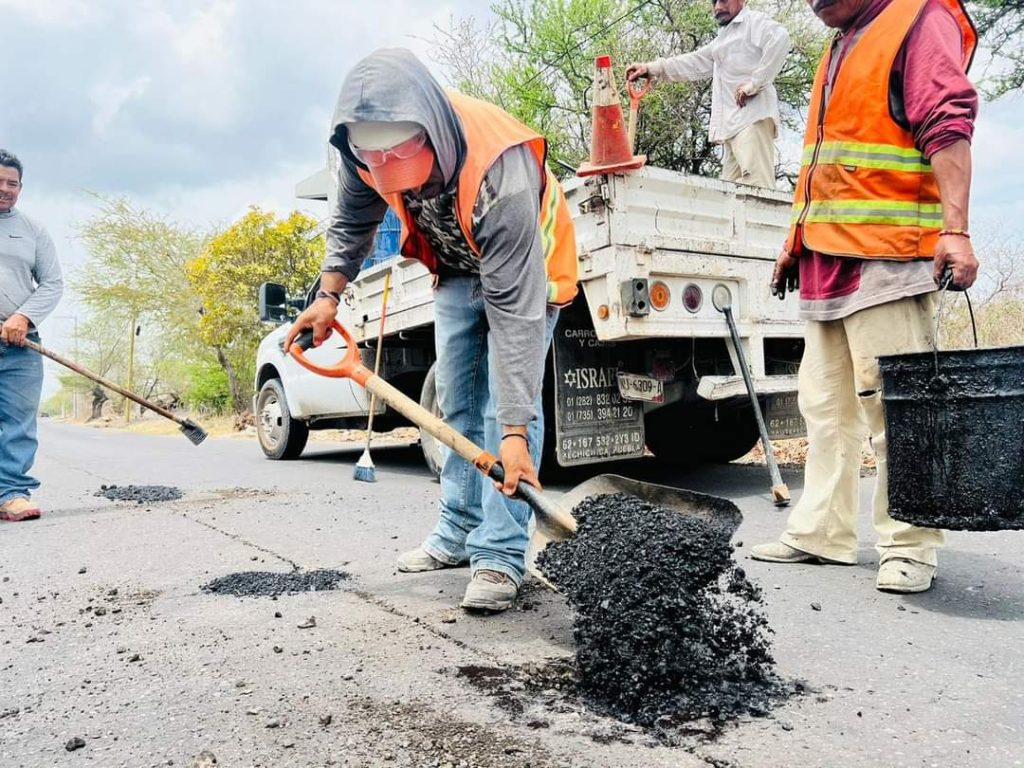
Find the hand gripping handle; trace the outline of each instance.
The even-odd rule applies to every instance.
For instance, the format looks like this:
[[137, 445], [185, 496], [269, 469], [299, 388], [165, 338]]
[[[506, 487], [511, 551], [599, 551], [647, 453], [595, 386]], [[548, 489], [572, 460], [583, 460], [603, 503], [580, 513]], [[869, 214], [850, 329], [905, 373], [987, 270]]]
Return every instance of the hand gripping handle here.
[[373, 372], [362, 364], [358, 348], [354, 339], [348, 330], [335, 320], [331, 325], [331, 329], [339, 334], [346, 343], [346, 354], [339, 362], [329, 365], [319, 365], [309, 360], [303, 353], [312, 346], [312, 335], [308, 333], [301, 334], [293, 342], [288, 351], [297, 362], [308, 370], [322, 376], [334, 378], [350, 378], [363, 387]]

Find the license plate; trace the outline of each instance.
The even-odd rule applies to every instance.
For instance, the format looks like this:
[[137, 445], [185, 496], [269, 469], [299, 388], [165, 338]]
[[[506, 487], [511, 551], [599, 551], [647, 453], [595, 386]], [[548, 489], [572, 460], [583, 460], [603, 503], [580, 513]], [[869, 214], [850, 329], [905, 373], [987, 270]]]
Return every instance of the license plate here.
[[796, 392], [769, 396], [766, 400], [766, 406], [763, 414], [771, 439], [783, 439], [797, 437], [806, 435], [806, 425], [799, 411]]
[[650, 377], [620, 372], [617, 377], [620, 396], [624, 399], [629, 400], [660, 403], [664, 401], [664, 385], [662, 381]]

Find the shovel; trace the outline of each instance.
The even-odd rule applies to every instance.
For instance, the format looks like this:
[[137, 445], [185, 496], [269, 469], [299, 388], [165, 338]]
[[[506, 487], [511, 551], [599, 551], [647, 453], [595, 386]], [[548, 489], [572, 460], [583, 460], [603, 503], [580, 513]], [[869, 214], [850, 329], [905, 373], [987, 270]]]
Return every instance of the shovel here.
[[639, 107], [641, 99], [649, 92], [653, 81], [649, 78], [645, 78], [643, 83], [638, 82], [641, 78], [627, 82], [627, 89], [630, 100], [630, 106], [627, 132], [628, 140], [631, 151], [635, 151], [635, 140], [637, 127]]
[[[551, 541], [563, 540], [575, 534], [578, 526], [570, 510], [589, 496], [621, 492], [630, 493], [654, 504], [687, 514], [698, 516], [734, 532], [743, 518], [737, 507], [727, 500], [684, 490], [637, 481], [614, 475], [601, 475], [588, 480], [570, 491], [557, 502], [529, 484], [520, 483], [515, 494], [530, 506], [535, 514], [535, 524], [527, 556], [528, 567], [531, 573], [547, 582], [534, 566], [536, 556]], [[472, 463], [485, 475], [498, 482], [504, 479], [503, 469], [494, 456], [454, 430], [410, 398], [382, 379], [361, 363], [359, 352], [353, 337], [341, 324], [335, 321], [331, 327], [343, 337], [347, 347], [345, 357], [339, 362], [326, 367], [312, 363], [303, 353], [312, 346], [312, 333], [308, 331], [299, 335], [288, 350], [291, 356], [304, 367], [317, 374], [334, 378], [349, 378]]]
[[26, 339], [24, 345], [30, 349], [111, 390], [162, 416], [179, 424], [180, 430], [193, 444], [197, 446], [205, 440], [207, 433], [201, 426], [190, 419], [184, 419], [174, 414], [170, 411], [147, 400], [121, 387], [50, 350], [36, 343]]

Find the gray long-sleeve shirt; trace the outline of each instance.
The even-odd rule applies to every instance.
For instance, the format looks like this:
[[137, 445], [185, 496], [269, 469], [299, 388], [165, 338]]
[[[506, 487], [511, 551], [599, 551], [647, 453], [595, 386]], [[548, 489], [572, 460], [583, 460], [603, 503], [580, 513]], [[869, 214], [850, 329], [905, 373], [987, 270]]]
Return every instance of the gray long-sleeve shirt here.
[[[527, 148], [520, 145], [505, 151], [489, 169], [476, 199], [471, 232], [480, 250], [479, 275], [486, 304], [490, 348], [494, 350], [496, 415], [499, 424], [523, 425], [537, 418], [536, 406], [542, 386], [546, 345], [545, 331], [546, 275], [539, 226], [540, 200], [543, 180], [540, 169]], [[373, 236], [388, 207], [382, 198], [358, 176], [355, 159], [348, 150], [346, 123], [375, 120], [416, 122], [425, 127], [444, 179], [445, 193], [453, 193], [466, 150], [461, 124], [445, 93], [420, 62], [407, 50], [388, 50], [375, 52], [352, 71], [342, 89], [334, 121], [333, 145], [341, 152], [337, 195], [327, 233], [327, 255], [322, 269], [354, 278], [372, 243]], [[452, 217], [436, 205], [422, 205], [436, 224], [434, 237], [464, 239]], [[443, 265], [446, 273], [470, 271], [455, 258]], [[454, 256], [457, 249], [434, 248], [439, 260]]]
[[63, 293], [63, 277], [53, 242], [43, 227], [16, 209], [0, 214], [0, 322], [16, 314], [23, 314], [36, 328], [55, 309]]

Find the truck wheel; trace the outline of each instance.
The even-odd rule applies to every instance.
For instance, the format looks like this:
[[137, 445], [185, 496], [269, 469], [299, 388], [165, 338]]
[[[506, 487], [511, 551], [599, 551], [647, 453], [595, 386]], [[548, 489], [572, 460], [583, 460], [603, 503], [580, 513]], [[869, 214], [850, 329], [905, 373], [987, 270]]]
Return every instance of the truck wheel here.
[[[419, 430], [421, 447], [426, 465], [435, 476], [440, 477], [444, 459], [445, 446], [422, 428]], [[428, 371], [421, 390], [420, 405], [438, 418], [442, 418], [436, 386], [436, 363]]]
[[307, 442], [309, 429], [306, 423], [291, 418], [282, 384], [279, 379], [270, 379], [262, 386], [257, 400], [256, 427], [260, 447], [268, 458], [276, 460], [294, 459], [300, 456]]
[[759, 437], [756, 420], [749, 405], [718, 404], [717, 413], [715, 406], [691, 403], [677, 403], [650, 413], [645, 420], [646, 444], [661, 462], [673, 465], [691, 465], [703, 463], [725, 463], [741, 457], [754, 447]]

